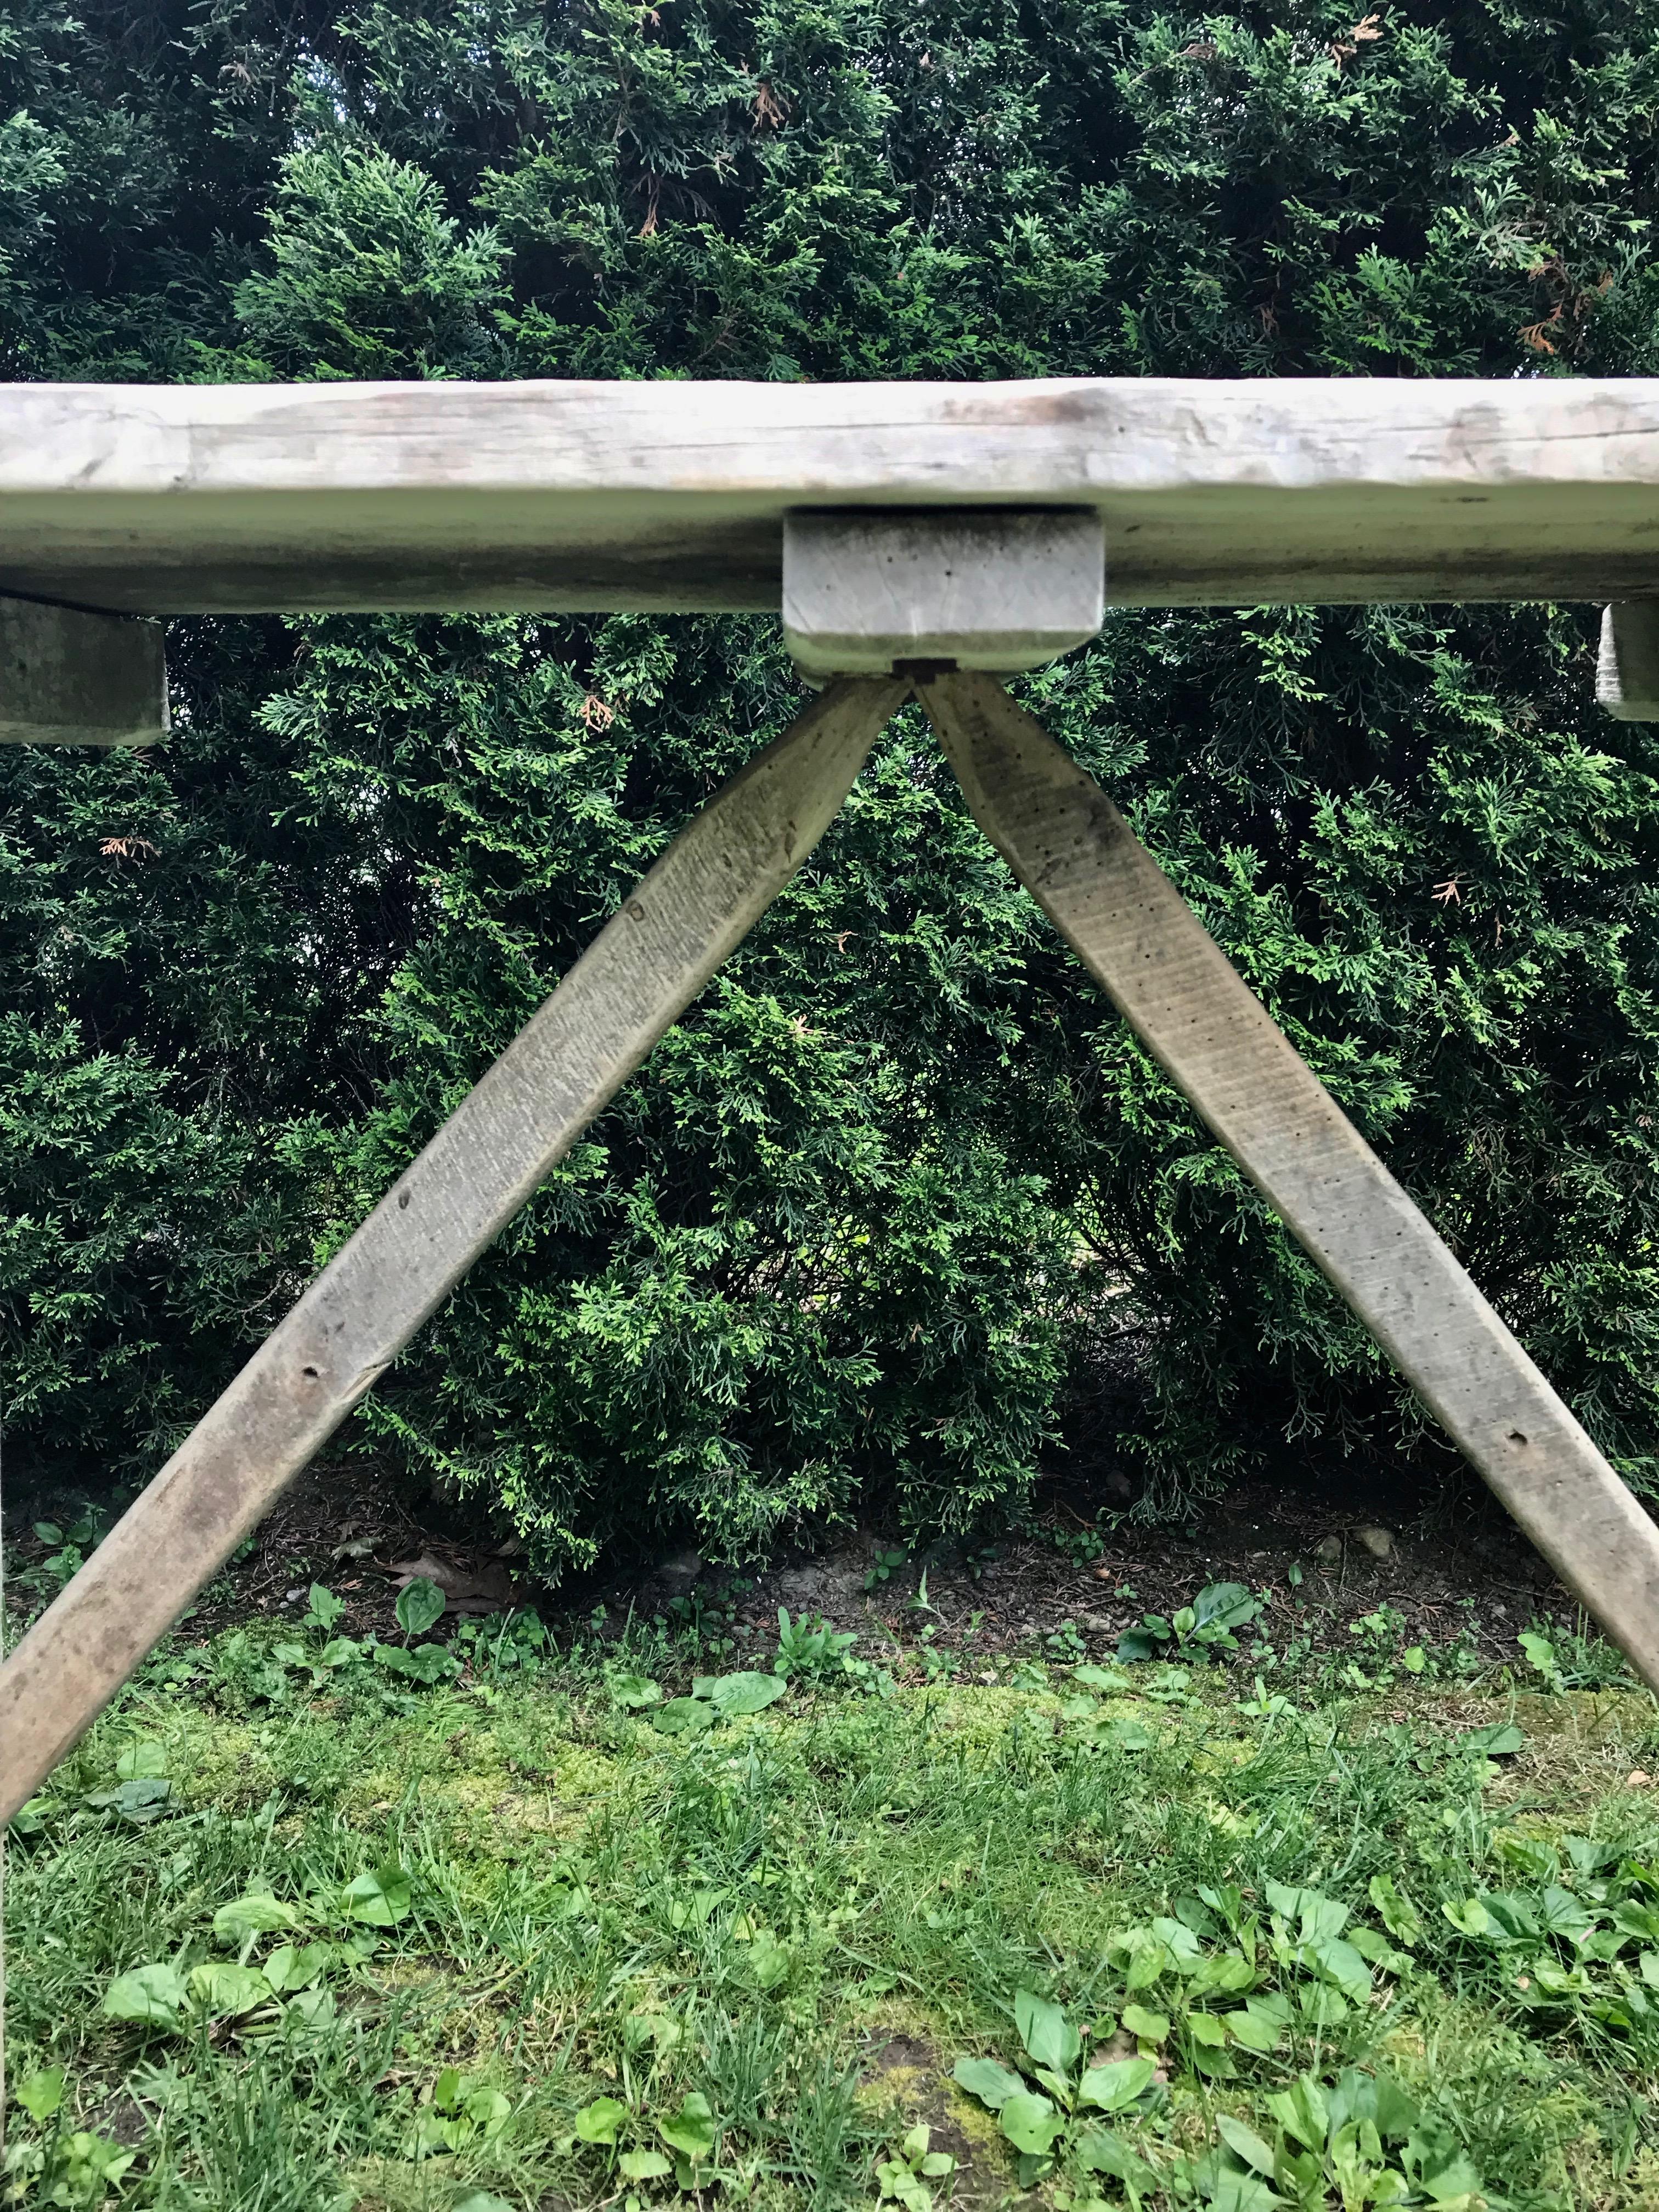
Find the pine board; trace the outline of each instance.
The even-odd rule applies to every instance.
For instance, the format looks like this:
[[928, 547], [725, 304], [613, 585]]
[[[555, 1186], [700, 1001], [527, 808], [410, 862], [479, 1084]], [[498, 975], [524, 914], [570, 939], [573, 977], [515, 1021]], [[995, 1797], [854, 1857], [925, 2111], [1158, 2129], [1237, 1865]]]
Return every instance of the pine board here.
[[144, 614], [372, 609], [776, 611], [783, 518], [790, 507], [1007, 504], [1093, 507], [1105, 522], [1109, 604], [1142, 605], [1557, 597], [1600, 600], [1659, 598], [1659, 380], [1541, 379], [1516, 381], [1106, 380], [812, 386], [715, 381], [0, 386], [0, 591]]

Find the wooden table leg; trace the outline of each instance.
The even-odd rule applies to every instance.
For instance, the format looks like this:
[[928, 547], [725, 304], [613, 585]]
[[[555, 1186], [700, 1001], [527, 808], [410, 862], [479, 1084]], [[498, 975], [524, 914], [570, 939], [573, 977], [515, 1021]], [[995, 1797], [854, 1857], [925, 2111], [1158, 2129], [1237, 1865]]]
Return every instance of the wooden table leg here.
[[1651, 1687], [1659, 1688], [1659, 1531], [1418, 1208], [1328, 1095], [1099, 787], [989, 676], [951, 674], [918, 683], [918, 690], [976, 819], [1148, 1048], [1380, 1342], [1416, 1392]]
[[0, 1824], [28, 1797], [200, 1588], [215, 1573], [705, 984], [807, 856], [837, 811], [876, 736], [910, 690], [907, 680], [884, 678], [835, 683], [736, 777], [673, 844], [538, 1012], [203, 1419], [183, 1445], [0, 1668]]

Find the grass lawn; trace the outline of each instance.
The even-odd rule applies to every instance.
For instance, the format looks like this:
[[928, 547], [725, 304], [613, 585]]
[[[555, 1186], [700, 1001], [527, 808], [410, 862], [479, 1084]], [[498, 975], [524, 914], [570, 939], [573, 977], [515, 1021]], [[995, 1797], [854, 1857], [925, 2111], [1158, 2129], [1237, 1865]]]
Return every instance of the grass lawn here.
[[653, 2207], [690, 2194], [702, 2205], [1039, 2206], [1629, 2207], [1659, 2206], [1659, 1718], [1626, 1676], [1586, 1691], [1550, 1660], [1458, 1680], [1434, 1651], [1371, 1649], [1364, 1669], [1243, 1652], [1107, 1668], [1007, 1658], [969, 1678], [935, 1647], [876, 1668], [793, 1630], [781, 1678], [699, 1647], [695, 1623], [556, 1651], [532, 1614], [464, 1628], [457, 1643], [367, 1648], [335, 1634], [325, 1593], [308, 1623], [169, 1644], [17, 1824], [8, 1860], [9, 2203], [307, 2212], [333, 2208]]

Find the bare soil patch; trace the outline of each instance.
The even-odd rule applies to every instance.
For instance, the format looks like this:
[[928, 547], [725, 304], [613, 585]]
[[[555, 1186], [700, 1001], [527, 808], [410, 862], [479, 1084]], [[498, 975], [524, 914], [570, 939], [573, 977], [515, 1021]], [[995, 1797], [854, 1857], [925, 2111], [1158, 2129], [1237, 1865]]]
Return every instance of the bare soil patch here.
[[[1304, 1636], [1317, 1649], [1352, 1650], [1347, 1624], [1386, 1605], [1401, 1616], [1400, 1640], [1441, 1645], [1461, 1636], [1491, 1659], [1514, 1657], [1516, 1632], [1536, 1617], [1574, 1622], [1578, 1608], [1548, 1565], [1493, 1504], [1466, 1496], [1453, 1510], [1397, 1480], [1358, 1485], [1351, 1475], [1243, 1483], [1183, 1527], [1142, 1527], [1053, 1488], [1041, 1504], [1034, 1531], [968, 1557], [954, 1546], [908, 1558], [880, 1581], [872, 1572], [895, 1542], [866, 1528], [782, 1549], [763, 1566], [736, 1574], [704, 1564], [693, 1551], [546, 1590], [526, 1572], [517, 1547], [468, 1525], [457, 1510], [366, 1462], [313, 1466], [185, 1617], [191, 1635], [209, 1635], [240, 1621], [298, 1614], [315, 1579], [344, 1601], [343, 1632], [390, 1634], [397, 1589], [416, 1571], [444, 1586], [453, 1613], [485, 1613], [532, 1601], [557, 1634], [618, 1634], [628, 1620], [659, 1616], [684, 1601], [730, 1607], [738, 1641], [774, 1637], [779, 1606], [857, 1632], [865, 1656], [928, 1640], [994, 1657], [1024, 1650], [1053, 1656], [1052, 1637], [1098, 1656], [1146, 1613], [1170, 1614], [1207, 1582], [1234, 1580], [1265, 1595], [1264, 1632], [1278, 1646]], [[31, 1523], [71, 1517], [81, 1499], [14, 1484], [7, 1503], [8, 1569], [14, 1604], [28, 1600], [32, 1573], [49, 1554]]]

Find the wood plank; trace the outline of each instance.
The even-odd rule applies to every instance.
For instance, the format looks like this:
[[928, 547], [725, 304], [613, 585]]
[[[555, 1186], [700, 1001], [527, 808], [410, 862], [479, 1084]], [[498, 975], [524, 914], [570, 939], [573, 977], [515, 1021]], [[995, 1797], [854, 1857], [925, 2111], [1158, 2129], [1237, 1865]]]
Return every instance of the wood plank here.
[[1090, 507], [1106, 526], [1109, 600], [1121, 605], [1553, 597], [1626, 601], [1659, 598], [1659, 380], [1074, 380], [973, 384], [521, 383], [184, 386], [0, 386], [0, 589], [146, 613], [312, 609], [776, 610], [783, 514], [793, 507], [1024, 504]]
[[109, 747], [151, 745], [163, 740], [169, 730], [162, 625], [159, 623], [0, 597], [0, 744], [65, 744]]
[[1650, 1686], [1659, 1690], [1659, 1531], [1409, 1196], [1345, 1116], [1099, 787], [990, 677], [963, 673], [919, 684], [918, 690], [950, 756], [973, 814], [1142, 1041], [1377, 1340], [1412, 1387]]
[[82, 1733], [192, 1596], [224, 1562], [688, 1005], [801, 864], [837, 811], [875, 737], [909, 690], [907, 682], [878, 679], [835, 684], [732, 780], [672, 846], [550, 996], [197, 1425], [185, 1443], [0, 1667], [0, 1828]]
[[1659, 600], [1611, 605], [1604, 609], [1598, 659], [1596, 694], [1599, 704], [1613, 718], [1626, 720], [1659, 721]]

